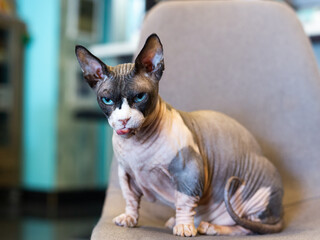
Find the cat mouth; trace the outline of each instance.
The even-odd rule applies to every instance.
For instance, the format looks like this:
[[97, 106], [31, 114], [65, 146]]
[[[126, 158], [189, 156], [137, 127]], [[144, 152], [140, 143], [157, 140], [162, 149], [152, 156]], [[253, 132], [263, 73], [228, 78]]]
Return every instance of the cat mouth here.
[[128, 128], [124, 128], [122, 129], [116, 130], [116, 133], [119, 135], [126, 135], [132, 132], [132, 129]]

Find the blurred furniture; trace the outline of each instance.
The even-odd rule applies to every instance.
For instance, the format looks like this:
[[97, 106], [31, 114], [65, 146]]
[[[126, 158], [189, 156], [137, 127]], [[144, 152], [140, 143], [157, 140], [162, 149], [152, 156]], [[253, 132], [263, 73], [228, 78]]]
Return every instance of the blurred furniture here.
[[22, 135], [22, 120], [23, 98], [22, 93], [23, 81], [23, 59], [24, 45], [23, 41], [25, 34], [25, 25], [16, 18], [6, 15], [0, 14], [0, 188], [17, 188], [20, 183], [21, 151]]
[[[164, 56], [166, 67], [160, 86], [161, 96], [176, 108], [188, 111], [199, 109], [211, 109], [223, 112], [236, 119], [251, 131], [261, 145], [265, 154], [279, 169], [283, 178], [285, 189], [284, 199], [286, 228], [282, 233], [264, 236], [264, 239], [320, 239], [320, 176], [318, 172], [320, 168], [320, 76], [316, 61], [309, 40], [305, 34], [294, 12], [286, 4], [270, 1], [244, 1], [238, 0], [218, 1], [171, 1], [160, 3], [149, 12], [143, 25], [139, 49], [143, 44], [147, 36], [155, 31], [160, 37], [164, 47]], [[163, 227], [166, 220], [174, 214], [174, 210], [162, 205], [142, 201], [138, 228], [127, 229], [116, 226], [112, 223], [112, 218], [124, 212], [125, 206], [117, 178], [117, 162], [113, 161], [112, 174], [102, 215], [92, 234], [92, 239], [98, 240], [109, 239], [182, 239], [172, 235], [171, 231]], [[260, 239], [260, 236], [248, 236], [240, 239]], [[199, 239], [209, 239], [200, 235]]]

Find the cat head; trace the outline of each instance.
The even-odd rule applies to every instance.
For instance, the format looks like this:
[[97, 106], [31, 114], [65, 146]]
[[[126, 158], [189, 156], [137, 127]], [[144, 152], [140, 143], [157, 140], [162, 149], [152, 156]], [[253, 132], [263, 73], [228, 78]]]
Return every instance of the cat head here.
[[134, 63], [121, 64], [114, 67], [108, 66], [82, 46], [76, 46], [75, 52], [84, 76], [89, 85], [96, 93], [99, 105], [106, 116], [110, 125], [117, 134], [127, 138], [135, 134], [143, 124], [151, 113], [155, 110], [158, 100], [158, 86], [164, 69], [163, 50], [161, 42], [159, 38], [156, 34], [152, 34], [147, 39], [144, 46], [137, 57]]

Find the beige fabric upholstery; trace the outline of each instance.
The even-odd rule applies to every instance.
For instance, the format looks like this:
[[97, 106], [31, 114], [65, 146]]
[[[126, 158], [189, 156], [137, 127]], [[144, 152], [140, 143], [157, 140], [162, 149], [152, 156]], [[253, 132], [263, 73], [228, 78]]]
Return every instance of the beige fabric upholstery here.
[[[288, 226], [283, 233], [265, 236], [264, 239], [320, 239], [320, 174], [318, 174], [320, 167], [320, 76], [310, 43], [293, 11], [285, 5], [271, 1], [218, 0], [214, 1], [171, 1], [160, 3], [147, 14], [142, 30], [140, 48], [147, 36], [154, 32], [158, 34], [164, 46], [164, 55], [166, 68], [160, 84], [160, 95], [176, 108], [183, 110], [211, 109], [223, 112], [236, 119], [251, 131], [261, 145], [265, 154], [279, 169], [283, 177], [285, 188], [285, 218]], [[123, 212], [124, 204], [117, 182], [115, 162], [113, 163], [112, 176], [102, 217], [93, 232], [92, 239], [179, 239], [171, 235], [171, 231], [167, 230], [162, 227], [166, 219], [175, 214], [173, 210], [158, 204], [142, 202], [140, 228], [126, 229], [115, 226], [110, 222], [112, 218]], [[249, 239], [258, 239], [258, 235]]]

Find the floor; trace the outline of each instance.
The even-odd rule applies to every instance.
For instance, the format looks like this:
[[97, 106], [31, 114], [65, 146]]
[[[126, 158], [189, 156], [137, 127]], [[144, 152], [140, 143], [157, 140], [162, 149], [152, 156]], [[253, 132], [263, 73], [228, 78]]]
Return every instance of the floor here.
[[0, 220], [0, 233], [1, 239], [10, 240], [89, 240], [91, 232], [96, 223], [99, 218], [87, 217], [67, 219], [49, 219], [30, 217], [21, 217], [23, 218], [3, 219]]
[[[0, 193], [0, 239], [9, 240], [89, 240], [92, 231], [99, 218], [101, 212], [104, 199], [104, 192], [98, 194], [92, 195], [95, 196], [87, 201], [80, 202], [79, 199], [84, 199], [77, 197], [78, 201], [72, 198], [72, 202], [65, 201], [53, 210], [47, 207], [41, 200], [33, 198], [30, 205], [30, 201], [26, 201], [22, 204], [18, 204], [13, 201], [9, 201]], [[7, 197], [8, 200], [13, 197]]]

